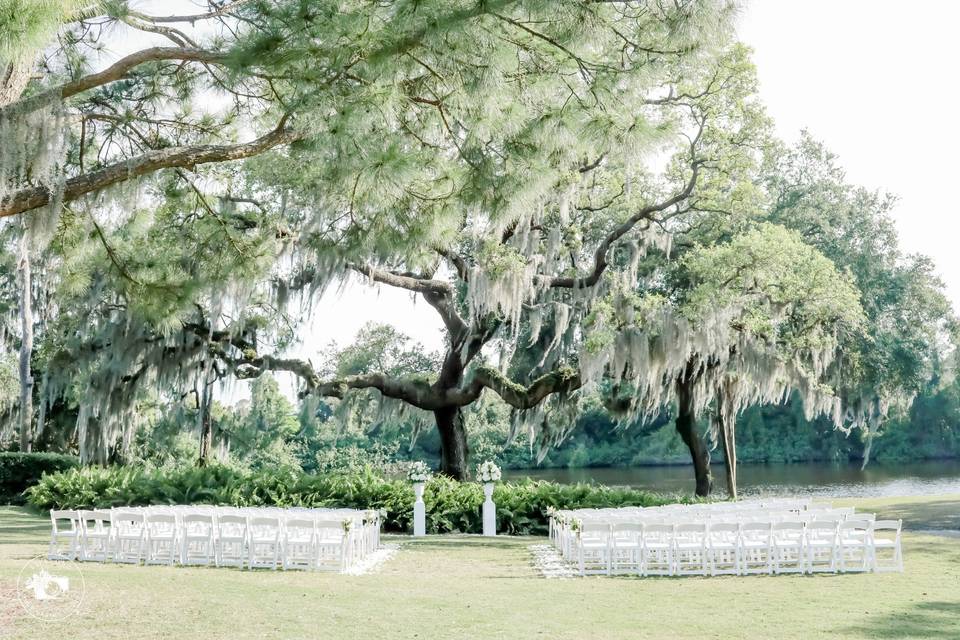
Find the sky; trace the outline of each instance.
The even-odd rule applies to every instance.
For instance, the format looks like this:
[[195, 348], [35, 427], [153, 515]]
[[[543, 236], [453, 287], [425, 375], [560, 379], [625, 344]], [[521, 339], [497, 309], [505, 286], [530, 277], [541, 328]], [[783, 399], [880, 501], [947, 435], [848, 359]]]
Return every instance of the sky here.
[[[946, 192], [957, 177], [954, 154], [960, 147], [960, 124], [955, 112], [958, 101], [956, 27], [960, 22], [960, 2], [939, 1], [907, 3], [882, 0], [753, 0], [741, 13], [738, 30], [740, 39], [753, 48], [760, 85], [760, 94], [776, 124], [780, 138], [795, 142], [805, 128], [837, 154], [851, 182], [900, 196], [894, 214], [904, 251], [932, 256], [956, 309], [960, 310], [960, 228], [957, 203]], [[356, 280], [341, 293], [330, 292], [319, 304], [297, 355], [312, 357], [332, 341], [348, 345], [360, 327], [368, 321], [388, 322], [432, 350], [443, 345], [442, 325], [430, 306], [390, 287], [372, 287]]]

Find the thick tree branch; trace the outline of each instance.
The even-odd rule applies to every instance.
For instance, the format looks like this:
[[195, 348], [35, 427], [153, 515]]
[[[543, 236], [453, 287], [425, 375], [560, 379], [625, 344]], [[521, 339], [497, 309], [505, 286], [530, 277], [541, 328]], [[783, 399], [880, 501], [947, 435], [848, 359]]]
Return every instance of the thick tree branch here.
[[447, 400], [452, 404], [464, 407], [477, 399], [484, 388], [488, 388], [494, 391], [507, 403], [516, 409], [525, 410], [536, 406], [551, 394], [574, 391], [583, 385], [578, 373], [572, 369], [565, 367], [558, 368], [538, 378], [526, 387], [512, 381], [491, 367], [478, 367], [469, 385], [464, 389], [452, 390], [447, 393]]
[[0, 112], [17, 110], [24, 112], [30, 112], [44, 105], [54, 96], [65, 99], [90, 89], [122, 79], [131, 69], [148, 62], [175, 60], [184, 62], [223, 63], [227, 58], [227, 54], [193, 47], [150, 47], [133, 53], [119, 60], [102, 71], [84, 76], [80, 78], [43, 91], [35, 95], [7, 105]]
[[371, 265], [347, 262], [346, 267], [368, 277], [373, 281], [419, 293], [433, 292], [441, 295], [452, 291], [451, 285], [445, 281], [422, 277], [408, 273], [399, 273], [377, 268]]
[[[202, 145], [166, 148], [147, 152], [143, 154], [67, 180], [63, 191], [62, 200], [67, 202], [94, 191], [166, 168], [181, 167], [192, 167], [202, 164], [242, 159], [256, 155], [277, 146], [290, 143], [301, 138], [304, 134], [285, 128], [285, 118], [278, 127], [269, 133], [250, 142], [231, 145]], [[51, 201], [51, 193], [46, 187], [38, 186], [17, 191], [0, 202], [0, 218], [15, 215], [45, 206]]]
[[666, 200], [643, 208], [631, 216], [607, 235], [596, 249], [594, 256], [594, 267], [588, 275], [579, 277], [542, 276], [543, 280], [551, 288], [587, 288], [596, 284], [600, 279], [609, 264], [607, 255], [613, 244], [633, 229], [636, 224], [643, 220], [649, 220], [656, 214], [666, 210], [673, 206], [678, 204], [690, 196], [696, 184], [701, 165], [701, 161], [695, 161], [692, 166], [692, 172], [690, 178], [684, 188], [678, 193]]
[[140, 19], [155, 23], [182, 23], [187, 22], [192, 24], [196, 22], [228, 15], [242, 5], [250, 2], [252, 0], [235, 0], [222, 5], [219, 9], [206, 13], [200, 14], [160, 16], [145, 14], [131, 10], [128, 14]]
[[350, 390], [359, 389], [377, 389], [383, 396], [403, 401], [424, 410], [432, 410], [446, 406], [443, 395], [438, 393], [424, 380], [413, 378], [393, 378], [380, 373], [363, 374], [348, 376], [322, 382], [310, 363], [304, 360], [292, 358], [279, 358], [267, 355], [257, 355], [249, 352], [239, 358], [231, 358], [221, 353], [216, 354], [233, 369], [238, 378], [245, 379], [259, 377], [264, 371], [284, 371], [292, 373], [304, 381], [306, 387], [300, 396], [313, 395], [343, 399]]

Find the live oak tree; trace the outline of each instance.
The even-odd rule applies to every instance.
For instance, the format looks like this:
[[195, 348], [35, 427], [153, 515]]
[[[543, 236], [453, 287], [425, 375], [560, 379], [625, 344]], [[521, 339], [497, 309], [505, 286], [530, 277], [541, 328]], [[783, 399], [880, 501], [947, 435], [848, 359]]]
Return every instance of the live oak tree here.
[[[753, 77], [742, 49], [714, 47], [705, 29], [725, 35], [717, 7], [703, 3], [635, 8], [628, 5], [584, 3], [527, 3], [508, 12], [487, 4], [456, 33], [445, 26], [452, 17], [420, 5], [409, 14], [439, 27], [410, 34], [383, 20], [362, 28], [362, 40], [395, 39], [404, 54], [393, 59], [363, 58], [349, 69], [358, 86], [317, 122], [329, 132], [321, 145], [301, 144], [288, 155], [251, 162], [251, 180], [261, 200], [280, 201], [312, 221], [302, 234], [299, 251], [306, 263], [291, 271], [290, 291], [323, 285], [347, 269], [380, 284], [417, 293], [437, 311], [447, 331], [447, 348], [439, 369], [429, 379], [392, 376], [381, 372], [323, 379], [308, 363], [235, 350], [231, 364], [240, 376], [257, 376], [261, 370], [289, 370], [302, 378], [304, 393], [345, 398], [360, 389], [377, 389], [384, 397], [432, 413], [443, 443], [442, 471], [456, 478], [466, 477], [467, 452], [462, 410], [489, 388], [515, 409], [517, 419], [537, 428], [544, 447], [564, 434], [558, 418], [573, 408], [571, 395], [587, 381], [578, 370], [579, 324], [596, 300], [616, 282], [635, 274], [630, 256], [668, 253], [670, 222], [694, 211], [731, 206], [750, 198], [738, 179], [756, 151], [748, 143], [766, 122], [750, 95]], [[555, 342], [546, 360], [520, 375], [505, 374], [523, 326], [549, 326]], [[298, 48], [357, 16], [316, 14], [304, 20], [304, 29], [282, 42], [276, 54], [290, 74]], [[669, 160], [664, 172], [650, 171], [649, 153]], [[315, 102], [331, 91], [326, 85], [296, 99]]]
[[[843, 427], [843, 405], [835, 390], [843, 377], [844, 359], [840, 347], [844, 338], [861, 332], [862, 316], [858, 292], [850, 278], [837, 271], [832, 262], [802, 240], [797, 233], [765, 223], [726, 242], [692, 249], [682, 258], [672, 279], [683, 284], [664, 297], [660, 305], [643, 304], [645, 326], [617, 344], [629, 352], [625, 359], [640, 357], [639, 370], [652, 344], [676, 358], [677, 428], [693, 455], [697, 495], [707, 495], [711, 488], [709, 459], [694, 428], [695, 421], [712, 403], [714, 436], [722, 443], [726, 466], [728, 493], [737, 498], [735, 427], [737, 414], [750, 405], [784, 402], [794, 391], [802, 402], [808, 421], [819, 415], [828, 415], [837, 427]], [[679, 343], [672, 347], [661, 344], [665, 339]]]
[[868, 435], [864, 466], [869, 460], [872, 439], [890, 416], [905, 413], [936, 372], [938, 364], [955, 352], [960, 335], [955, 314], [944, 292], [944, 286], [927, 256], [903, 254], [891, 215], [896, 198], [849, 184], [834, 155], [805, 131], [795, 146], [776, 145], [769, 148], [764, 177], [773, 199], [769, 219], [799, 231], [805, 242], [821, 250], [838, 268], [849, 271], [860, 293], [865, 316], [864, 331], [848, 335], [842, 346], [849, 367], [835, 389], [845, 405], [844, 430], [860, 426]]

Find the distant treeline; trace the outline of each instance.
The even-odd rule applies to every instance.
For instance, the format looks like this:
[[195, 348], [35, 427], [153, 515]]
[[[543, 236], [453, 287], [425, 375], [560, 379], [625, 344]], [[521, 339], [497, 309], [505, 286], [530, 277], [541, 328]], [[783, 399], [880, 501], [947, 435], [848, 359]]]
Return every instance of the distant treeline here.
[[[861, 429], [846, 433], [837, 430], [826, 420], [806, 421], [799, 402], [793, 401], [785, 405], [749, 408], [739, 419], [736, 433], [738, 460], [743, 463], [782, 463], [862, 460], [866, 445], [866, 435]], [[556, 467], [621, 466], [669, 464], [689, 464], [689, 454], [674, 431], [672, 417], [667, 414], [648, 427], [633, 426], [623, 429], [603, 410], [595, 408], [584, 413], [577, 428], [563, 445], [550, 452], [540, 465]], [[873, 442], [870, 459], [881, 461], [960, 458], [960, 385], [954, 384], [944, 389], [917, 397], [908, 415], [888, 420]], [[537, 465], [528, 447], [514, 447], [504, 450], [503, 462], [511, 467], [520, 468]], [[722, 460], [722, 450], [718, 446], [712, 453], [713, 460]], [[702, 425], [705, 432], [708, 426], [705, 420]]]
[[[380, 419], [365, 415], [347, 419], [324, 404], [296, 406], [283, 395], [271, 375], [255, 380], [251, 400], [240, 407], [216, 406], [213, 413], [216, 456], [221, 463], [252, 470], [287, 465], [315, 473], [371, 467], [397, 472], [399, 461], [422, 460], [435, 467], [439, 466], [440, 444], [436, 429], [424, 428], [418, 438], [411, 438], [414, 426], [404, 417]], [[540, 463], [526, 433], [520, 431], [509, 446], [503, 447], [509, 436], [509, 409], [500, 402], [482, 402], [471, 408], [466, 420], [473, 463], [493, 458], [506, 468], [618, 466], [690, 464], [690, 456], [674, 428], [670, 411], [649, 424], [619, 424], [595, 398], [584, 401], [579, 420], [562, 446], [551, 448]], [[781, 406], [751, 407], [739, 417], [736, 435], [739, 460], [744, 463], [795, 463], [811, 461], [846, 461], [862, 459], [866, 444], [865, 433], [859, 429], [844, 435], [824, 419], [808, 423], [797, 400]], [[871, 458], [879, 461], [960, 458], [960, 382], [937, 384], [914, 401], [908, 415], [888, 419], [872, 444]], [[144, 412], [145, 422], [126, 457], [112, 456], [110, 462], [169, 468], [195, 464], [199, 453], [196, 412], [180, 406], [158, 406]], [[45, 449], [75, 453], [76, 442], [45, 442]], [[723, 460], [719, 446], [711, 454], [714, 461]], [[700, 426], [705, 434], [709, 426], [705, 419]]]

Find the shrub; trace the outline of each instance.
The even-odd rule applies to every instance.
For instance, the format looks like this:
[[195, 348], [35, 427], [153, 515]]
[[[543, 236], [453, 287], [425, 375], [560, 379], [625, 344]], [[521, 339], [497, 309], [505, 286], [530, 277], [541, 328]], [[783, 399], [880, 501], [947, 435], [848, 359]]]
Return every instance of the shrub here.
[[[311, 475], [289, 468], [252, 472], [221, 466], [210, 467], [151, 471], [120, 467], [104, 468], [77, 468], [44, 477], [27, 492], [30, 504], [43, 509], [57, 508], [74, 509], [157, 504], [184, 504], [199, 503], [240, 506], [273, 506], [334, 507], [383, 510], [386, 531], [406, 532], [411, 530], [414, 496], [412, 485], [404, 480], [386, 478], [369, 470], [343, 474]], [[561, 485], [553, 482], [525, 480], [498, 484], [494, 491], [500, 533], [543, 536], [547, 532], [549, 508], [651, 506], [674, 501], [678, 499], [638, 490], [589, 484]], [[445, 477], [433, 477], [426, 485], [424, 498], [427, 508], [427, 530], [431, 533], [463, 532], [478, 533], [482, 531], [481, 507], [484, 495], [479, 483], [461, 483]]]
[[44, 474], [56, 473], [79, 466], [79, 460], [73, 456], [51, 453], [34, 453], [0, 452], [0, 504], [22, 504], [24, 500], [23, 491], [39, 482]]

